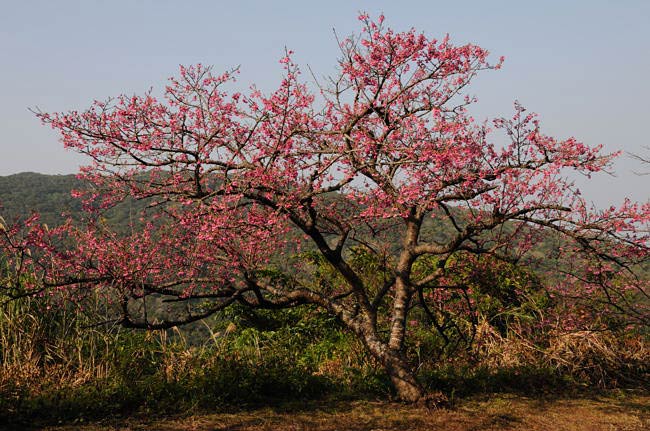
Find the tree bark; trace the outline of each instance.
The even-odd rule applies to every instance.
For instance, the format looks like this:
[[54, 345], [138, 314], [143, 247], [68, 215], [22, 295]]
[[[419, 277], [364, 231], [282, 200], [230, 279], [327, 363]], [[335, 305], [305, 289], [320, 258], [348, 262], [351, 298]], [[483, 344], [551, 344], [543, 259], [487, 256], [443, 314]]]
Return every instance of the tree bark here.
[[392, 319], [390, 329], [388, 346], [393, 352], [399, 352], [403, 349], [404, 339], [406, 328], [406, 321], [408, 309], [412, 294], [411, 293], [408, 286], [401, 276], [397, 278], [395, 285], [395, 295], [392, 313]]
[[420, 401], [425, 398], [426, 393], [423, 387], [417, 380], [414, 373], [400, 353], [390, 349], [388, 345], [370, 333], [364, 331], [362, 335], [362, 339], [368, 350], [382, 365], [390, 378], [398, 398], [403, 401], [411, 403], [415, 403]]
[[416, 403], [424, 399], [426, 394], [425, 390], [417, 380], [414, 373], [409, 368], [400, 358], [389, 355], [384, 364], [386, 370], [390, 377], [398, 398], [402, 401], [412, 403]]
[[398, 398], [404, 402], [422, 405], [428, 408], [445, 405], [448, 401], [448, 397], [439, 391], [431, 392], [427, 392], [421, 384], [417, 381], [415, 373], [411, 369], [401, 357], [394, 355], [391, 352], [386, 359], [384, 365], [390, 377]]

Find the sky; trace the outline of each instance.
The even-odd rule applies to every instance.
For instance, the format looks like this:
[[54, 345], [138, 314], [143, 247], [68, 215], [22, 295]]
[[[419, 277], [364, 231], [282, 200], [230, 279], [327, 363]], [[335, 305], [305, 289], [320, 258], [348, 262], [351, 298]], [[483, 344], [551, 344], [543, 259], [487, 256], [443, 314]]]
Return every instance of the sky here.
[[64, 150], [55, 132], [40, 124], [29, 108], [52, 112], [85, 109], [95, 100], [102, 100], [115, 95], [161, 91], [170, 76], [176, 75], [180, 65], [203, 63], [221, 72], [240, 65], [238, 84], [244, 90], [254, 83], [262, 89], [271, 90], [278, 84], [283, 72], [279, 61], [286, 47], [295, 51], [294, 59], [305, 68], [308, 64], [318, 77], [334, 73], [338, 49], [333, 32], [343, 37], [359, 30], [358, 11], [366, 11], [374, 17], [384, 12], [387, 25], [397, 30], [416, 29], [439, 39], [448, 33], [455, 44], [473, 42], [491, 51], [493, 61], [502, 55], [507, 59], [502, 69], [479, 74], [469, 92], [480, 99], [471, 112], [479, 119], [511, 116], [515, 99], [540, 116], [543, 132], [561, 139], [573, 137], [590, 145], [603, 145], [606, 152], [624, 151], [613, 167], [617, 176], [601, 175], [591, 179], [576, 178], [587, 199], [602, 207], [622, 202], [624, 195], [643, 202], [649, 200], [650, 175], [640, 176], [634, 173], [650, 170], [630, 157], [629, 153], [650, 155], [650, 110], [650, 0], [481, 1], [378, 1], [238, 0], [234, 1], [164, 0], [40, 0], [0, 0], [0, 176], [27, 171], [55, 174], [75, 173], [86, 160], [78, 155]]

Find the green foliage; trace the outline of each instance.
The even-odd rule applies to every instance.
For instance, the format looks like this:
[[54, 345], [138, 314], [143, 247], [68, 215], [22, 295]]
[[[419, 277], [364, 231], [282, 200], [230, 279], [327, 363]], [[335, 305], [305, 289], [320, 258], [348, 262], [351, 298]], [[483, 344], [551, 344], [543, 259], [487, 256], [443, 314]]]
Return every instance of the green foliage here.
[[[206, 323], [205, 328], [212, 336], [188, 342], [187, 333], [178, 329], [158, 332], [129, 331], [115, 327], [88, 327], [90, 315], [96, 315], [104, 304], [86, 301], [83, 309], [64, 309], [34, 298], [6, 302], [0, 317], [0, 330], [4, 347], [0, 369], [0, 421], [79, 421], [111, 415], [157, 412], [173, 413], [199, 409], [225, 409], [244, 405], [276, 403], [333, 396], [387, 394], [388, 382], [366, 356], [364, 349], [331, 318], [312, 309], [279, 311], [251, 310], [236, 307]], [[45, 352], [34, 352], [42, 345]], [[45, 344], [41, 334], [47, 334]]]
[[[89, 316], [103, 310], [102, 302], [86, 302], [85, 311], [55, 307], [32, 297], [4, 304], [0, 318], [3, 352], [0, 373], [0, 421], [17, 423], [81, 421], [115, 415], [175, 413], [204, 410], [213, 411], [247, 406], [319, 399], [323, 397], [386, 397], [390, 392], [388, 378], [367, 354], [357, 339], [343, 329], [334, 318], [309, 308], [282, 311], [254, 310], [236, 307], [204, 324], [207, 337], [189, 342], [187, 333], [181, 330], [142, 332], [102, 326], [88, 328]], [[428, 387], [458, 396], [487, 392], [514, 392], [531, 394], [582, 389], [604, 377], [611, 381], [635, 385], [647, 378], [650, 369], [644, 359], [648, 346], [634, 337], [619, 345], [614, 337], [605, 338], [602, 334], [584, 334], [577, 337], [559, 336], [547, 339], [548, 347], [543, 351], [530, 346], [526, 340], [501, 337], [498, 330], [484, 322], [476, 341], [481, 348], [446, 359], [426, 356], [429, 344], [441, 343], [440, 337], [423, 323], [414, 328], [412, 353], [421, 355], [419, 379]], [[471, 360], [471, 356], [480, 356], [480, 363]]]
[[28, 217], [35, 212], [40, 214], [42, 222], [51, 226], [59, 224], [64, 220], [61, 213], [77, 214], [81, 209], [81, 202], [71, 196], [71, 190], [83, 187], [82, 182], [73, 175], [45, 175], [34, 173], [21, 173], [0, 178], [0, 215], [8, 222]]
[[[8, 223], [24, 219], [35, 213], [40, 214], [40, 222], [52, 226], [60, 225], [65, 219], [64, 214], [70, 216], [77, 222], [82, 213], [82, 203], [80, 199], [72, 197], [72, 190], [84, 190], [88, 185], [74, 175], [47, 175], [35, 173], [22, 173], [8, 176], [0, 176], [0, 215]], [[135, 214], [140, 214], [147, 204], [146, 200], [137, 201], [133, 199], [127, 199], [102, 214], [103, 221], [123, 234], [133, 224], [137, 225], [138, 220], [133, 218]]]

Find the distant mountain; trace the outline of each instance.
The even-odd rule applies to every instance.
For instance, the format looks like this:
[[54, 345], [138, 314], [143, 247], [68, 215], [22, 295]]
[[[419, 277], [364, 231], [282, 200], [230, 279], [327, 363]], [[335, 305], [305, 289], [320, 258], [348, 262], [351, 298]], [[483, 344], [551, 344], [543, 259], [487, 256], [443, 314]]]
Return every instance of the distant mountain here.
[[37, 173], [27, 172], [8, 176], [0, 176], [0, 215], [9, 223], [19, 219], [24, 219], [35, 212], [41, 214], [41, 221], [51, 226], [61, 223], [63, 219], [62, 213], [78, 213], [82, 207], [80, 201], [71, 196], [71, 190], [83, 187], [83, 182], [74, 175], [46, 175]]
[[[65, 219], [64, 215], [78, 216], [82, 210], [81, 200], [72, 197], [71, 192], [76, 189], [83, 189], [85, 185], [84, 181], [79, 179], [74, 175], [48, 175], [28, 172], [7, 176], [0, 176], [0, 215], [8, 223], [24, 219], [35, 213], [39, 213], [41, 222], [51, 226], [60, 225]], [[103, 219], [120, 231], [128, 231], [130, 222], [134, 221], [132, 216], [138, 214], [146, 206], [147, 202], [128, 199], [101, 215]]]

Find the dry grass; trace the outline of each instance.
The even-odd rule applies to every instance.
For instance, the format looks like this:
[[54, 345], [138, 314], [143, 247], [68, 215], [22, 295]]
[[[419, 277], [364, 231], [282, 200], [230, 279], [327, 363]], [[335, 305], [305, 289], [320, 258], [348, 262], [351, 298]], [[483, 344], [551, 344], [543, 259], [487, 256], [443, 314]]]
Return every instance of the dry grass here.
[[323, 403], [313, 403], [308, 406], [273, 409], [267, 408], [243, 412], [197, 415], [185, 417], [149, 420], [145, 418], [107, 421], [94, 424], [81, 424], [44, 428], [48, 431], [67, 431], [76, 430], [99, 431], [173, 430], [188, 431], [215, 431], [310, 430], [321, 431], [348, 430], [352, 431], [425, 430], [465, 431], [514, 430], [539, 431], [557, 430], [576, 431], [618, 430], [623, 431], [642, 431], [650, 429], [650, 395], [627, 395], [616, 398], [570, 399], [548, 400], [509, 396], [478, 398], [463, 401], [452, 410], [432, 410], [392, 403], [373, 402]]
[[[453, 410], [428, 411], [413, 407], [382, 402], [353, 402], [341, 403], [305, 402], [294, 408], [249, 410], [236, 413], [205, 414], [162, 419], [163, 414], [191, 409], [194, 414], [206, 406], [235, 404], [238, 400], [229, 395], [223, 395], [218, 382], [229, 382], [227, 387], [248, 388], [233, 392], [240, 395], [249, 390], [259, 395], [257, 382], [270, 378], [287, 379], [289, 362], [276, 362], [281, 356], [262, 357], [259, 344], [239, 346], [235, 352], [238, 363], [250, 362], [248, 370], [258, 370], [258, 364], [265, 365], [267, 373], [222, 374], [228, 367], [219, 360], [227, 351], [228, 337], [213, 337], [212, 344], [189, 348], [181, 333], [169, 340], [165, 332], [147, 333], [140, 337], [116, 338], [115, 334], [85, 329], [77, 324], [62, 325], [42, 314], [28, 301], [21, 307], [0, 309], [0, 406], [5, 405], [7, 418], [13, 414], [23, 430], [31, 418], [39, 416], [40, 423], [54, 424], [58, 420], [78, 420], [76, 424], [42, 429], [67, 431], [75, 429], [102, 430], [405, 430], [650, 430], [650, 395], [615, 398], [539, 399], [501, 395], [484, 398], [462, 399]], [[542, 341], [512, 331], [506, 338], [484, 322], [478, 329], [475, 360], [492, 372], [533, 369], [550, 370], [592, 387], [617, 387], [629, 381], [636, 387], [650, 381], [650, 345], [647, 338], [617, 338], [611, 332], [546, 332]], [[351, 355], [323, 359], [309, 377], [324, 377], [351, 385], [345, 370], [363, 361]], [[486, 386], [483, 390], [479, 379], [452, 381], [453, 389], [464, 395], [514, 389], [503, 387], [504, 381], [483, 376]], [[553, 393], [563, 389], [533, 374], [530, 380], [515, 379], [515, 393], [530, 395], [529, 388], [545, 387]], [[290, 385], [278, 390], [278, 380], [267, 380], [268, 399], [279, 400], [282, 390], [293, 395], [285, 399], [305, 399]], [[142, 412], [128, 419], [109, 420], [113, 412]], [[319, 400], [323, 386], [313, 386], [309, 396]], [[81, 418], [106, 418], [90, 425], [84, 425]], [[302, 372], [291, 376], [302, 384], [308, 382]], [[459, 357], [456, 369], [462, 369], [468, 358]], [[150, 374], [151, 379], [140, 379], [146, 365]], [[141, 389], [123, 397], [124, 389]], [[148, 411], [154, 412], [152, 419], [141, 416]], [[524, 387], [519, 381], [533, 381]]]
[[489, 324], [482, 322], [477, 329], [477, 357], [482, 365], [493, 371], [512, 369], [519, 367], [531, 367], [541, 369], [554, 369], [558, 373], [593, 387], [610, 388], [650, 379], [650, 339], [636, 335], [616, 334], [609, 331], [567, 331], [550, 329], [539, 339], [534, 340], [529, 336], [524, 336], [517, 332], [517, 328], [514, 324], [508, 337], [503, 337]]
[[54, 312], [46, 312], [44, 301], [39, 302], [38, 298], [28, 297], [18, 301], [0, 302], [0, 396], [11, 397], [17, 394], [37, 394], [45, 388], [75, 388], [89, 382], [104, 379], [109, 375], [109, 363], [98, 359], [106, 356], [109, 349], [109, 345], [114, 336], [102, 331], [82, 328], [74, 318], [68, 316], [69, 313], [75, 316], [76, 312], [60, 311], [56, 319]]

